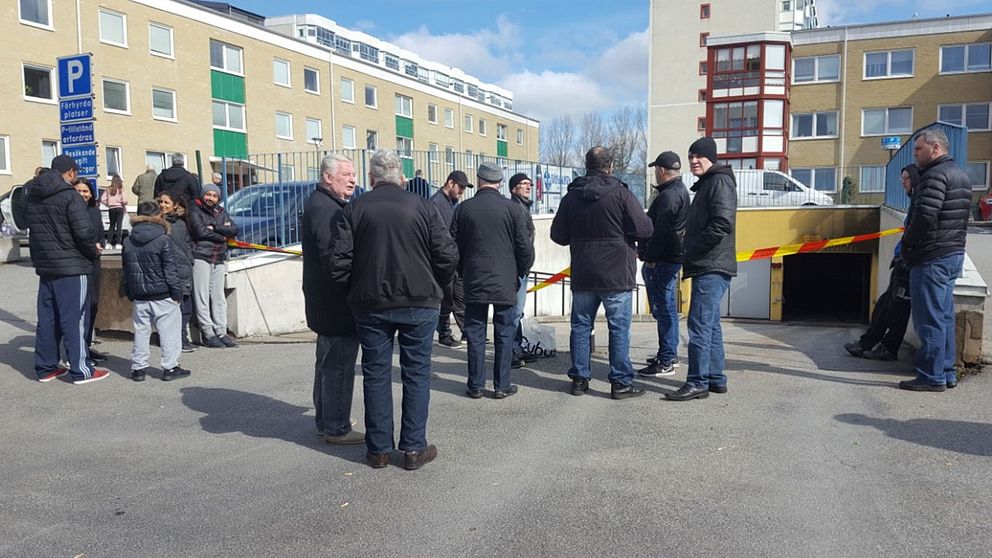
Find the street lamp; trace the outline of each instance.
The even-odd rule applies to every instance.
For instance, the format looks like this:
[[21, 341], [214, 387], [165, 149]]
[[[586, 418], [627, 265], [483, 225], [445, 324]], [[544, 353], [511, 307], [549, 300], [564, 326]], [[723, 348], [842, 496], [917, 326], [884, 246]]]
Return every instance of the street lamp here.
[[311, 137], [310, 140], [315, 146], [316, 158], [315, 168], [318, 169], [317, 174], [316, 180], [319, 180], [320, 156], [320, 146], [322, 142], [322, 137]]

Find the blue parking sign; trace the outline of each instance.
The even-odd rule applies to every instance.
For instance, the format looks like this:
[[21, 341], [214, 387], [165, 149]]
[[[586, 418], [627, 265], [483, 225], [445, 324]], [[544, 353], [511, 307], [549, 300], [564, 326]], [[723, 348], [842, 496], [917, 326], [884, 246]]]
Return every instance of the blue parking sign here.
[[61, 57], [57, 59], [59, 87], [59, 98], [67, 98], [92, 95], [93, 91], [91, 76], [91, 53]]
[[78, 176], [87, 177], [93, 177], [97, 176], [97, 146], [94, 144], [84, 144], [86, 145], [67, 146], [63, 148], [63, 154], [67, 155], [73, 158], [77, 164], [78, 168]]

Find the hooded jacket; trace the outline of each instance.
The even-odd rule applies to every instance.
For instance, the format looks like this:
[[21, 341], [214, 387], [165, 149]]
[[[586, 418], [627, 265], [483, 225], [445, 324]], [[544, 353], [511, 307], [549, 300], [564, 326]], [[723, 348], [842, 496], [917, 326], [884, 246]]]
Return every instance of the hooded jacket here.
[[171, 226], [160, 217], [137, 216], [132, 219], [132, 231], [124, 242], [122, 252], [122, 267], [124, 292], [130, 300], [160, 300], [171, 299], [178, 302], [182, 300], [182, 285], [177, 273], [174, 242], [167, 236]]
[[177, 206], [174, 212], [165, 216], [165, 220], [170, 224], [168, 234], [174, 244], [174, 252], [178, 277], [182, 285], [183, 295], [190, 295], [192, 291], [192, 269], [193, 265], [192, 244], [185, 218], [185, 211], [181, 206]]
[[201, 194], [201, 189], [198, 178], [188, 171], [182, 166], [174, 165], [162, 171], [155, 180], [154, 195], [157, 198], [162, 192], [167, 191], [175, 193], [181, 196], [189, 203], [200, 198]]
[[647, 241], [639, 244], [639, 254], [643, 262], [654, 263], [662, 262], [669, 263], [682, 263], [684, 251], [683, 241], [685, 233], [686, 221], [690, 202], [687, 190], [680, 177], [676, 178], [662, 185], [654, 186], [659, 191], [649, 207], [647, 214], [654, 226], [653, 234]]
[[533, 217], [531, 213], [531, 208], [533, 204], [533, 200], [515, 194], [511, 194], [511, 201], [512, 201], [519, 206], [526, 218], [527, 227], [532, 243], [533, 243], [535, 236], [535, 227], [533, 221]]
[[725, 165], [713, 165], [692, 187], [692, 191], [696, 193], [688, 211], [684, 244], [683, 279], [710, 273], [721, 273], [734, 278], [737, 274], [735, 227], [736, 223], [737, 197], [736, 180], [732, 168]]
[[591, 171], [586, 176], [578, 178], [568, 186], [568, 192], [562, 200], [552, 223], [550, 234], [552, 240], [557, 244], [570, 247], [572, 289], [576, 291], [630, 291], [636, 288], [635, 242], [649, 239], [654, 228], [640, 203], [620, 180], [603, 172]]
[[237, 237], [240, 232], [239, 228], [229, 216], [223, 206], [217, 205], [210, 207], [198, 199], [190, 206], [187, 223], [193, 243], [193, 258], [216, 264], [224, 263], [227, 257], [227, 239]]
[[96, 236], [89, 218], [86, 203], [76, 190], [64, 180], [61, 174], [53, 169], [28, 182], [25, 186], [25, 215], [29, 230], [29, 244], [32, 263], [38, 276], [49, 278], [89, 275], [93, 268], [93, 262], [99, 255]]
[[921, 180], [914, 190], [906, 228], [902, 240], [901, 256], [909, 267], [946, 255], [965, 252], [967, 227], [972, 201], [971, 181], [950, 156], [945, 155], [938, 158], [921, 170]]
[[318, 335], [352, 337], [356, 336], [356, 327], [351, 309], [347, 301], [345, 289], [332, 279], [335, 221], [347, 202], [331, 193], [327, 188], [318, 186], [310, 195], [305, 204], [301, 224], [301, 237], [303, 256], [303, 287], [307, 326]]

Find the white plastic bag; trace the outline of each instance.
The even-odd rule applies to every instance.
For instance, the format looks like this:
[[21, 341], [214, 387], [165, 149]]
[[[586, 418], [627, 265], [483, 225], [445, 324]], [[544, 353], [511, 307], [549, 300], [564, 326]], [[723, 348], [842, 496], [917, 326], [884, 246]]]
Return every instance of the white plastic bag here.
[[556, 355], [556, 347], [555, 332], [553, 327], [548, 325], [542, 324], [532, 317], [522, 319], [522, 337], [521, 349], [525, 352], [534, 354], [543, 357], [551, 357]]

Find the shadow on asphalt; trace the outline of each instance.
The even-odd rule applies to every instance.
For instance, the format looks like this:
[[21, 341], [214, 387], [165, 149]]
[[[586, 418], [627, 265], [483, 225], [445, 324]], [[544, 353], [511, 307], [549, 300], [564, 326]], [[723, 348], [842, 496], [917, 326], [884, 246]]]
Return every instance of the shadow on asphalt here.
[[[17, 371], [27, 379], [33, 382], [37, 381], [37, 375], [34, 369], [34, 351], [35, 335], [22, 335], [14, 338], [0, 349], [0, 363], [8, 366]], [[130, 379], [130, 360], [108, 354], [108, 361], [97, 363], [98, 367], [108, 369], [112, 372], [124, 378]], [[68, 381], [68, 376], [64, 376], [62, 381]]]
[[0, 308], [0, 321], [23, 331], [33, 334], [35, 333], [35, 325], [31, 322], [27, 321], [16, 315]]
[[845, 423], [876, 428], [891, 438], [916, 444], [963, 454], [987, 457], [992, 457], [992, 424], [963, 421], [932, 419], [910, 419], [904, 421], [871, 417], [861, 414], [838, 414], [833, 418]]
[[199, 387], [180, 388], [182, 403], [190, 409], [205, 414], [199, 421], [204, 431], [213, 434], [242, 433], [250, 437], [276, 439], [292, 443], [354, 463], [364, 463], [365, 446], [361, 444], [346, 446], [334, 446], [327, 444], [315, 434], [315, 424], [312, 416], [304, 416], [312, 409], [294, 405], [263, 395], [231, 389]]
[[[896, 388], [897, 384], [890, 381], [883, 381], [836, 376], [826, 373], [820, 373], [794, 369], [778, 367], [763, 363], [752, 361], [730, 359], [726, 360], [726, 368], [730, 370], [739, 369], [750, 371], [785, 375], [814, 380], [870, 387]], [[884, 371], [883, 372], [891, 375], [892, 371]]]

